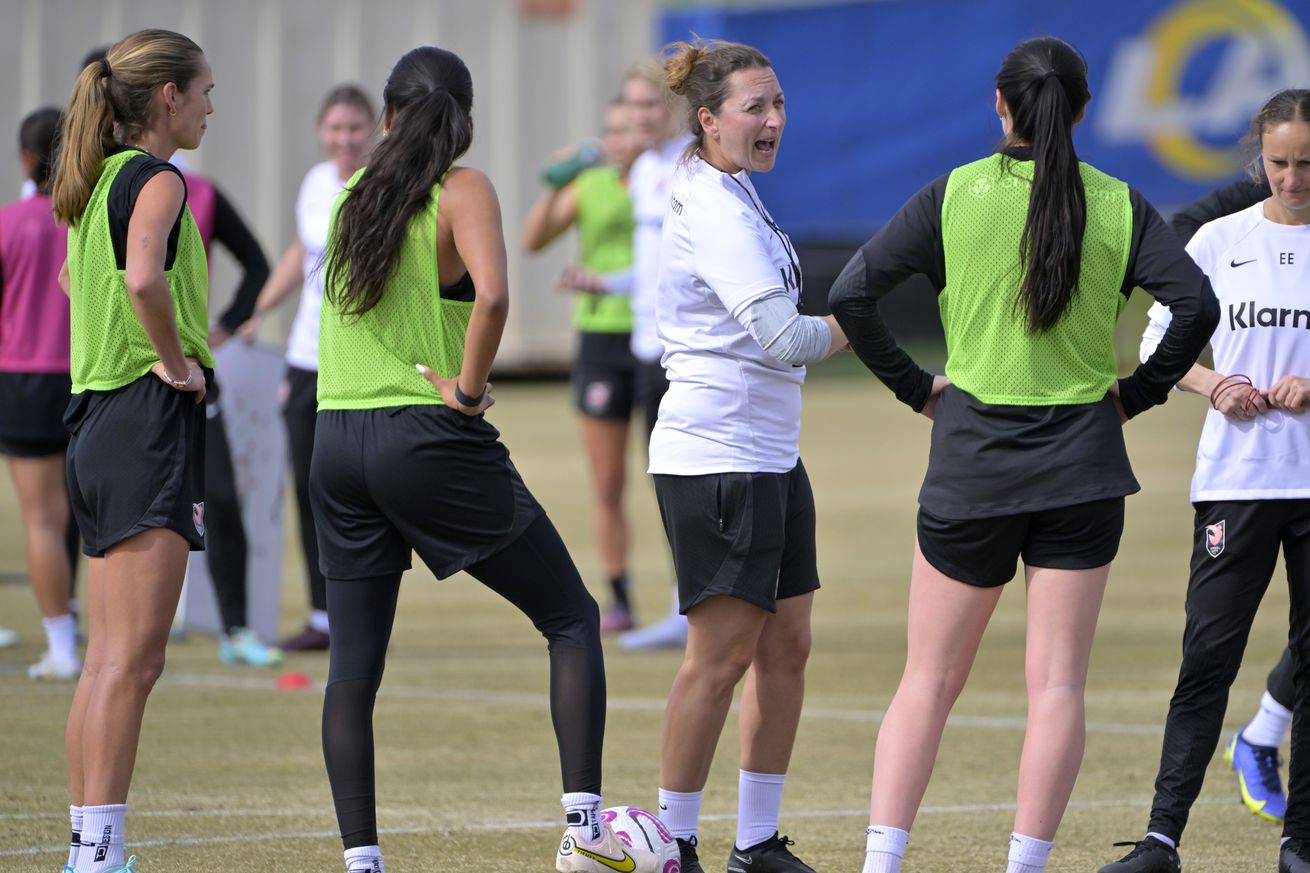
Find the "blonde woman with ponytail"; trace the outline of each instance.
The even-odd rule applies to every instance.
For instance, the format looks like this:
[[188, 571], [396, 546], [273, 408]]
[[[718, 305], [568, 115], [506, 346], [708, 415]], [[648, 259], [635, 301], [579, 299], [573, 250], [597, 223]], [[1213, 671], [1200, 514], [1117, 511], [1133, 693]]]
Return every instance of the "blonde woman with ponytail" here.
[[66, 739], [72, 797], [72, 843], [65, 873], [134, 873], [135, 856], [124, 860], [124, 816], [146, 700], [163, 667], [168, 630], [177, 605], [189, 551], [204, 548], [203, 460], [205, 420], [202, 402], [214, 362], [207, 344], [207, 268], [201, 237], [186, 202], [186, 187], [178, 170], [166, 161], [178, 150], [198, 147], [211, 112], [212, 73], [200, 48], [188, 38], [166, 30], [146, 30], [129, 35], [79, 74], [65, 114], [53, 193], [54, 215], [69, 227], [68, 256], [60, 280], [70, 297], [72, 401], [65, 419], [71, 432], [67, 472], [72, 505], [88, 557], [88, 650], [68, 720]]

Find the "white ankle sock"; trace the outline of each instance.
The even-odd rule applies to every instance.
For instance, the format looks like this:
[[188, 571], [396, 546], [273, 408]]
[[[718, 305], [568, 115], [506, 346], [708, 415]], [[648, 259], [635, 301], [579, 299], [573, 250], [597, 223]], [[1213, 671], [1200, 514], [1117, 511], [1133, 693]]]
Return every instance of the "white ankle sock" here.
[[752, 848], [777, 834], [780, 808], [786, 774], [765, 774], [739, 770], [739, 801], [735, 847], [741, 849]]
[[901, 861], [905, 852], [909, 835], [907, 831], [887, 826], [875, 825], [866, 829], [866, 856], [862, 873], [899, 873]]
[[83, 806], [82, 846], [78, 854], [78, 873], [99, 873], [112, 867], [124, 865], [124, 828], [126, 804], [113, 804], [96, 806]]
[[1241, 736], [1246, 742], [1256, 746], [1279, 747], [1285, 738], [1292, 722], [1293, 713], [1278, 702], [1266, 691], [1262, 697], [1259, 709], [1251, 722], [1241, 730]]
[[78, 857], [81, 841], [81, 834], [84, 816], [82, 806], [70, 805], [69, 810], [71, 830], [70, 849], [69, 857], [66, 866], [76, 870]]
[[347, 873], [385, 873], [380, 847], [375, 845], [349, 849], [345, 850], [344, 855]]
[[702, 795], [702, 791], [690, 792], [675, 792], [660, 788], [658, 794], [659, 811], [658, 816], [675, 838], [686, 840], [698, 833], [698, 818]]
[[46, 634], [48, 648], [54, 657], [65, 663], [78, 660], [76, 637], [76, 621], [70, 613], [52, 618], [43, 618], [42, 623]]
[[1157, 832], [1148, 832], [1145, 836], [1154, 838], [1172, 848], [1177, 849], [1177, 844], [1175, 840]]
[[1007, 873], [1043, 873], [1053, 845], [1052, 841], [1047, 841], [1012, 833], [1010, 839]]
[[560, 800], [565, 810], [566, 823], [575, 838], [590, 846], [600, 841], [602, 833], [599, 817], [599, 810], [602, 799], [600, 795], [582, 792], [564, 794]]

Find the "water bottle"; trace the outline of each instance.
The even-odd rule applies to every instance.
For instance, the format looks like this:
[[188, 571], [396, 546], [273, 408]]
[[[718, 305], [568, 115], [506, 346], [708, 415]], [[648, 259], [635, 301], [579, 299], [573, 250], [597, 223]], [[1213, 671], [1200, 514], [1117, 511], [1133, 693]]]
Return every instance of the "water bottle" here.
[[542, 177], [546, 184], [557, 190], [562, 188], [575, 179], [579, 173], [599, 163], [602, 157], [600, 145], [595, 140], [582, 143], [568, 158], [549, 165], [543, 170]]

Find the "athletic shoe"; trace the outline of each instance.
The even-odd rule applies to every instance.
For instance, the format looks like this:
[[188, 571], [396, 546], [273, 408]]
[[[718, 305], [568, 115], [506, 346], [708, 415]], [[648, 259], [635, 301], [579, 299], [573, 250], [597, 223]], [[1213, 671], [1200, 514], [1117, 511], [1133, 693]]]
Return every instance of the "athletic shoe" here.
[[18, 643], [18, 636], [17, 632], [4, 626], [0, 626], [0, 648], [12, 647]]
[[266, 646], [260, 642], [254, 632], [247, 628], [236, 628], [230, 634], [220, 639], [219, 656], [221, 662], [230, 665], [245, 664], [258, 667], [272, 667], [281, 664], [283, 660], [283, 652], [279, 648]]
[[330, 638], [329, 634], [307, 625], [304, 629], [297, 634], [287, 638], [279, 643], [279, 647], [285, 652], [324, 651], [329, 649]]
[[633, 629], [635, 625], [630, 609], [615, 603], [602, 615], [600, 623], [600, 630], [602, 634], [612, 634]]
[[1305, 841], [1293, 838], [1282, 845], [1279, 855], [1279, 873], [1310, 873], [1310, 846]]
[[687, 621], [684, 615], [672, 613], [659, 621], [646, 627], [624, 633], [619, 638], [619, 643], [622, 648], [632, 650], [644, 650], [666, 648], [684, 648], [687, 641]]
[[791, 853], [787, 847], [795, 844], [792, 840], [775, 832], [773, 836], [758, 844], [747, 849], [740, 849], [734, 846], [728, 857], [727, 866], [728, 873], [816, 873], [813, 869]]
[[80, 659], [75, 657], [72, 661], [56, 658], [51, 651], [46, 650], [38, 662], [29, 666], [28, 671], [29, 678], [36, 680], [73, 680], [79, 677], [82, 665]]
[[703, 869], [699, 862], [697, 851], [698, 838], [694, 835], [687, 839], [677, 838], [677, 842], [680, 852], [680, 873], [704, 873]]
[[1148, 836], [1139, 842], [1117, 842], [1114, 846], [1131, 846], [1135, 847], [1128, 855], [1116, 862], [1103, 866], [1097, 873], [1181, 873], [1181, 863], [1177, 851], [1155, 837]]
[[1279, 774], [1279, 756], [1277, 747], [1257, 746], [1244, 740], [1240, 729], [1224, 751], [1224, 759], [1233, 766], [1238, 779], [1240, 795], [1245, 806], [1256, 815], [1279, 824], [1283, 823], [1286, 807], [1286, 800]]
[[61, 873], [78, 873], [73, 867], [66, 865], [62, 869]]
[[[138, 857], [132, 854], [124, 865], [109, 868], [103, 873], [141, 873], [141, 871], [136, 870], [135, 865]], [[63, 873], [77, 873], [76, 869], [65, 866]]]
[[613, 832], [609, 824], [602, 823], [603, 834], [601, 840], [593, 844], [585, 844], [576, 840], [571, 829], [566, 830], [558, 850], [555, 865], [559, 873], [573, 873], [578, 870], [584, 873], [633, 873], [636, 869], [636, 861], [627, 851], [625, 845]]

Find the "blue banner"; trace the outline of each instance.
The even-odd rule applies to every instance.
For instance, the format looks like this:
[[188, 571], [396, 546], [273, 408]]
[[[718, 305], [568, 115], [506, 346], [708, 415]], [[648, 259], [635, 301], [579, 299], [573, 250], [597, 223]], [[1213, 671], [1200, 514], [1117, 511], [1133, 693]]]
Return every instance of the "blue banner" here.
[[1081, 158], [1130, 184], [1163, 210], [1185, 203], [1236, 177], [1244, 169], [1238, 145], [1254, 113], [1273, 92], [1286, 87], [1310, 87], [1310, 0], [1104, 0], [1095, 4], [1030, 0], [884, 0], [786, 8], [678, 10], [665, 13], [661, 32], [665, 42], [697, 36], [747, 42], [769, 56], [786, 95], [788, 118], [775, 170], [754, 180], [772, 213], [793, 236], [810, 240], [863, 238], [883, 223], [918, 189], [954, 167], [990, 153], [1002, 136], [995, 110], [994, 76], [1005, 54], [1021, 39], [1049, 33], [1075, 44], [1088, 61], [1092, 100], [1074, 136]]

